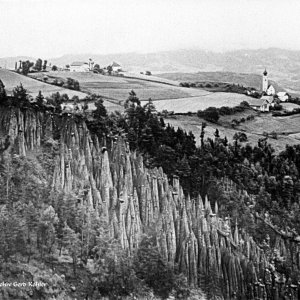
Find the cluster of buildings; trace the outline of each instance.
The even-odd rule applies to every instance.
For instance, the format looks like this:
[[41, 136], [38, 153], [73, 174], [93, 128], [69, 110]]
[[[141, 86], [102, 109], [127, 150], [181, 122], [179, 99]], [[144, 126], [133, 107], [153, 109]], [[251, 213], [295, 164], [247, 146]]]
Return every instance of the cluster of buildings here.
[[[94, 70], [95, 64], [90, 58], [89, 62], [79, 61], [71, 63], [69, 68], [70, 72], [89, 72]], [[121, 65], [115, 62], [113, 62], [111, 66], [110, 64], [111, 70], [111, 71], [116, 73], [122, 71], [122, 69]], [[107, 68], [104, 68], [104, 70], [108, 70], [108, 66]]]
[[[270, 107], [274, 107], [277, 103], [282, 102], [286, 102], [290, 97], [288, 93], [286, 92], [277, 92], [276, 94], [276, 91], [273, 85], [269, 84], [268, 75], [266, 69], [263, 73], [262, 82], [262, 95], [260, 99], [253, 99], [251, 102], [251, 107], [257, 110], [264, 112], [268, 112], [270, 111]], [[252, 92], [249, 92], [248, 95], [251, 95]]]

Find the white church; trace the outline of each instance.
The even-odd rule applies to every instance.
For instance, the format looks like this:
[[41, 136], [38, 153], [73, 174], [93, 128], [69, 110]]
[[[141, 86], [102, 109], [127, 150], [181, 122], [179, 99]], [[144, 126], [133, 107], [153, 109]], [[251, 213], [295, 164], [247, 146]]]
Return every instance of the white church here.
[[276, 93], [275, 89], [273, 85], [269, 85], [268, 78], [268, 74], [266, 70], [263, 73], [262, 90], [264, 92], [269, 96], [274, 96]]

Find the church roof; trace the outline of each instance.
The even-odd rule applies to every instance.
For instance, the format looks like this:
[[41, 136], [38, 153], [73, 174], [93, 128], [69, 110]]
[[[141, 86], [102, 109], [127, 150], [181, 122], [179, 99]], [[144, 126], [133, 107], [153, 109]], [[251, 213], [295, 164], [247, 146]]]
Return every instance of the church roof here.
[[266, 68], [265, 71], [263, 73], [264, 76], [267, 76], [268, 72], [267, 74]]
[[260, 107], [264, 102], [262, 99], [252, 98], [254, 99], [250, 99], [252, 100], [248, 102], [250, 102], [250, 106]]
[[112, 67], [121, 67], [118, 63], [114, 62], [113, 61]]
[[288, 95], [287, 92], [278, 92], [277, 94], [279, 97]]
[[261, 97], [261, 100], [267, 101], [268, 103], [272, 103], [274, 99], [274, 97], [272, 96], [265, 95]]

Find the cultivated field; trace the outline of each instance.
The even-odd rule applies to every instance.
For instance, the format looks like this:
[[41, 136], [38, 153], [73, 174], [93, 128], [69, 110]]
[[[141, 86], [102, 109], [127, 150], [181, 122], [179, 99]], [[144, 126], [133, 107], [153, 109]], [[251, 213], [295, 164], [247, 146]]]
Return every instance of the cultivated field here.
[[70, 98], [76, 94], [79, 98], [85, 98], [86, 94], [76, 91], [74, 91], [60, 87], [52, 85], [47, 84], [30, 78], [16, 73], [5, 69], [0, 69], [0, 78], [4, 84], [6, 90], [8, 94], [11, 94], [13, 89], [22, 82], [23, 87], [27, 89], [28, 93], [34, 97], [38, 94], [41, 90], [44, 96], [48, 96], [53, 93], [58, 92], [62, 94], [64, 93], [68, 94]]
[[[252, 98], [246, 96], [241, 94], [220, 92], [213, 93], [197, 88], [187, 88], [178, 86], [178, 82], [174, 81], [166, 80], [153, 76], [149, 76], [138, 74], [125, 73], [124, 77], [102, 75], [93, 73], [61, 72], [48, 72], [46, 73], [33, 73], [29, 75], [41, 79], [45, 76], [49, 77], [48, 81], [50, 82], [57, 78], [65, 81], [69, 77], [79, 81], [81, 91], [88, 93], [95, 93], [102, 96], [106, 100], [112, 103], [117, 110], [121, 110], [123, 102], [127, 99], [131, 90], [133, 89], [144, 105], [150, 98], [154, 101], [157, 111], [165, 110], [172, 111], [176, 113], [197, 112], [199, 110], [203, 110], [211, 106], [219, 107], [224, 106], [235, 106], [239, 104], [243, 101], [247, 101], [251, 103]], [[159, 83], [158, 80], [166, 81]]]
[[[265, 131], [269, 133], [274, 130], [278, 133], [278, 139], [269, 138], [268, 141], [277, 152], [284, 150], [286, 144], [294, 145], [300, 143], [300, 134], [287, 134], [290, 132], [290, 128], [296, 129], [297, 124], [300, 124], [300, 117], [296, 118], [292, 118], [293, 116], [288, 117], [284, 120], [272, 117], [271, 115], [261, 115], [256, 117], [253, 121], [246, 121], [242, 126], [238, 126], [234, 129], [230, 127], [224, 127], [223, 124], [215, 124], [205, 121], [208, 125], [205, 129], [205, 138], [209, 137], [214, 139], [214, 133], [217, 127], [222, 138], [226, 137], [231, 143], [235, 133], [241, 131], [245, 132], [248, 138], [248, 142], [252, 145], [257, 145], [258, 140], [264, 137], [262, 133]], [[166, 119], [164, 123], [168, 124], [168, 123], [176, 128], [181, 127], [187, 132], [192, 131], [196, 139], [196, 144], [200, 146], [200, 141], [201, 125], [204, 120], [199, 118], [196, 116], [174, 116]], [[286, 128], [286, 134], [282, 134], [283, 132], [282, 128]], [[234, 118], [239, 118], [236, 114]], [[289, 125], [290, 122], [291, 128]]]
[[[48, 81], [50, 82], [56, 78], [61, 79], [65, 81], [69, 77], [78, 81], [82, 92], [96, 93], [104, 98], [115, 101], [115, 103], [121, 103], [127, 99], [130, 91], [134, 90], [140, 100], [148, 100], [150, 97], [153, 101], [165, 99], [178, 99], [206, 95], [209, 93], [201, 89], [185, 88], [179, 87], [177, 82], [161, 79], [157, 77], [135, 74], [136, 78], [133, 78], [134, 74], [127, 74], [124, 77], [103, 75], [91, 73], [63, 72], [48, 72], [46, 73], [34, 73], [29, 75], [42, 80], [45, 75], [49, 78]], [[163, 82], [158, 82], [160, 80]]]
[[274, 131], [278, 133], [278, 134], [282, 134], [286, 135], [294, 133], [300, 133], [300, 114], [290, 116], [280, 117], [273, 117], [269, 114], [262, 114], [250, 122], [241, 123], [238, 128], [251, 132], [258, 134], [264, 132], [270, 132]]
[[[238, 84], [242, 85], [246, 87], [252, 87], [257, 89], [261, 89], [262, 75], [260, 74], [243, 73], [225, 72], [199, 72], [195, 73], [165, 73], [158, 75], [161, 77], [170, 80], [181, 82], [221, 82], [233, 84]], [[284, 89], [279, 86], [276, 82], [270, 80], [270, 83], [275, 87], [276, 91], [283, 91]]]
[[284, 110], [289, 111], [291, 111], [296, 108], [300, 108], [300, 106], [294, 103], [281, 103], [282, 106]]
[[231, 93], [211, 93], [205, 92], [204, 96], [199, 96], [169, 100], [162, 100], [154, 102], [155, 106], [158, 111], [166, 110], [170, 111], [174, 111], [174, 113], [179, 113], [196, 112], [199, 110], [203, 110], [209, 107], [216, 107], [218, 108], [223, 106], [227, 106], [231, 107], [239, 105], [242, 101], [246, 101], [250, 103], [252, 98], [246, 96], [246, 95]]

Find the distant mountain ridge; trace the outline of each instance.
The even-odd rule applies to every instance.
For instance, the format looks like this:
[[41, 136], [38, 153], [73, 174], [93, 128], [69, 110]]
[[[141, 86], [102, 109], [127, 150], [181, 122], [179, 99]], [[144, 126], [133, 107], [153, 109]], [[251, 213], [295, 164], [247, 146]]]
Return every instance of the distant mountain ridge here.
[[[90, 57], [101, 66], [106, 66], [114, 61], [122, 65], [125, 70], [139, 72], [149, 70], [153, 73], [182, 72], [212, 72], [214, 71], [261, 74], [265, 67], [269, 72], [270, 79], [275, 81], [288, 90], [296, 91], [300, 91], [300, 51], [289, 50], [274, 48], [258, 49], [254, 50], [248, 49], [223, 52], [217, 52], [201, 50], [185, 50], [163, 51], [155, 53], [141, 54], [143, 53], [134, 53], [112, 54], [102, 55], [90, 53], [82, 54], [69, 54], [56, 58], [49, 59], [41, 57], [42, 59], [46, 59], [53, 64], [64, 66], [75, 61], [87, 61]], [[3, 67], [13, 68], [15, 61], [19, 61], [20, 57], [13, 58], [0, 58], [0, 66]], [[37, 58], [30, 58], [34, 61]]]

